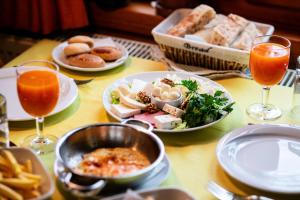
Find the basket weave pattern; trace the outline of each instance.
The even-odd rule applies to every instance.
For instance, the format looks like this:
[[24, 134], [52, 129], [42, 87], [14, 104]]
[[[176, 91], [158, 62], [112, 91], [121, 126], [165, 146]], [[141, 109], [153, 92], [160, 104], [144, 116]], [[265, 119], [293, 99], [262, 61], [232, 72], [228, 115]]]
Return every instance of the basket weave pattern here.
[[177, 48], [162, 44], [158, 44], [162, 52], [164, 52], [165, 56], [170, 59], [176, 62], [177, 63], [195, 66], [204, 66], [207, 68], [215, 70], [239, 70], [243, 71], [247, 68], [247, 64], [242, 64], [237, 62], [220, 59], [203, 54], [190, 51], [178, 48]]

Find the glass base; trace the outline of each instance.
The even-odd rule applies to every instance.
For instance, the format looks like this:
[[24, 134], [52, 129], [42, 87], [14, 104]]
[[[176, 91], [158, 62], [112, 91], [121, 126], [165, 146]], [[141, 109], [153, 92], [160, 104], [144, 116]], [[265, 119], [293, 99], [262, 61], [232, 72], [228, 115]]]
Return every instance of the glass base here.
[[33, 150], [36, 154], [40, 155], [49, 153], [54, 151], [56, 143], [58, 139], [58, 138], [52, 135], [46, 135], [45, 137], [41, 138], [36, 135], [32, 135], [25, 138], [22, 144], [22, 146], [27, 147]]
[[249, 106], [246, 111], [247, 111], [247, 114], [252, 118], [258, 120], [274, 120], [280, 117], [282, 113], [280, 109], [273, 105], [269, 104], [268, 103], [265, 107], [263, 104], [256, 103]]

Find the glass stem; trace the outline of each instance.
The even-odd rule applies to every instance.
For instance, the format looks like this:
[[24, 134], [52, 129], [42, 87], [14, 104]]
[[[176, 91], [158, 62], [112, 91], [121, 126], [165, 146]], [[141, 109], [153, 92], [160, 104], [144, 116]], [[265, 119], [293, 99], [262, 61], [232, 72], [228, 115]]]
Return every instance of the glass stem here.
[[265, 86], [263, 87], [262, 96], [262, 103], [265, 109], [267, 107], [269, 96], [270, 91], [270, 87]]
[[37, 135], [38, 139], [43, 140], [44, 138], [44, 131], [43, 133], [44, 127], [44, 118], [42, 117], [37, 117], [36, 119], [36, 123]]

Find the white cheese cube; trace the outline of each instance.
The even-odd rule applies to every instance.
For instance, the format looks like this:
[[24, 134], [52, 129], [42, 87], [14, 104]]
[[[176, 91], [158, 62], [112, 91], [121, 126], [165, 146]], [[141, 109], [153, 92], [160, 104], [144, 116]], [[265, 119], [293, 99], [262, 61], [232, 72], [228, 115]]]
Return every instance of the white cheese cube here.
[[130, 108], [122, 104], [112, 104], [111, 107], [111, 111], [116, 115], [121, 118], [127, 118], [141, 113], [141, 109]]
[[184, 111], [171, 105], [167, 104], [165, 104], [162, 110], [178, 118], [180, 118], [184, 112]]
[[156, 128], [161, 129], [171, 129], [175, 128], [178, 124], [182, 123], [182, 122], [181, 118], [177, 118], [171, 115], [158, 115], [160, 116], [155, 116], [154, 119]]
[[147, 82], [137, 79], [134, 79], [132, 82], [130, 90], [131, 90], [131, 93], [137, 93], [141, 91], [143, 91], [147, 84]]
[[128, 85], [126, 85], [122, 84], [124, 85], [120, 85], [119, 84], [118, 89], [122, 94], [126, 96], [127, 95], [130, 93], [130, 87], [129, 89]]

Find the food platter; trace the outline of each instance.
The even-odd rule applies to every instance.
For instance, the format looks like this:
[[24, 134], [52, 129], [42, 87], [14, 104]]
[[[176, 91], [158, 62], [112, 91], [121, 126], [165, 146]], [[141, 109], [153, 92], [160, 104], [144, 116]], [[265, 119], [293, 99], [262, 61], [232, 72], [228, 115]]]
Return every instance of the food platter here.
[[271, 192], [289, 194], [300, 194], [300, 174], [299, 170], [300, 164], [300, 136], [299, 138], [300, 127], [289, 125], [271, 125], [263, 124], [261, 125], [250, 125], [233, 131], [222, 138], [218, 144], [216, 152], [218, 160], [223, 169], [232, 177], [252, 187]]
[[67, 60], [65, 57], [64, 53], [64, 49], [68, 44], [68, 42], [64, 42], [55, 47], [52, 52], [52, 57], [55, 62], [61, 66], [68, 69], [77, 71], [88, 72], [96, 72], [109, 70], [117, 67], [121, 65], [127, 60], [128, 56], [128, 51], [123, 46], [113, 42], [111, 39], [96, 39], [98, 38], [94, 39], [94, 45], [95, 47], [102, 46], [115, 46], [121, 50], [123, 56], [117, 60], [113, 62], [107, 62], [104, 67], [92, 68], [85, 68], [69, 65]]
[[[122, 84], [127, 83], [131, 83], [133, 80], [138, 79], [147, 82], [152, 82], [155, 80], [163, 78], [169, 76], [176, 76], [182, 79], [188, 80], [191, 79], [195, 80], [198, 82], [202, 83], [205, 88], [209, 90], [213, 87], [213, 90], [222, 90], [224, 97], [228, 98], [228, 103], [232, 103], [233, 101], [232, 97], [226, 89], [219, 84], [206, 78], [187, 73], [177, 72], [173, 72], [160, 71], [156, 72], [150, 72], [140, 73], [128, 76], [123, 78], [116, 81], [105, 89], [102, 98], [105, 110], [114, 118], [119, 121], [122, 121], [126, 118], [122, 118], [115, 114], [115, 112], [112, 112], [112, 98], [111, 96], [112, 92]], [[169, 133], [178, 132], [184, 132], [197, 130], [209, 127], [217, 123], [226, 117], [229, 113], [225, 113], [219, 118], [209, 123], [203, 125], [190, 128], [180, 129], [179, 130], [173, 129], [163, 129], [155, 128], [153, 132], [165, 132]]]
[[[142, 183], [133, 187], [129, 187], [132, 189], [138, 190], [156, 187], [158, 186], [169, 176], [170, 172], [170, 162], [167, 156], [165, 155], [162, 161], [149, 176], [144, 179]], [[68, 172], [68, 171], [63, 165], [60, 161], [56, 160], [54, 164], [54, 173], [56, 177], [58, 180], [58, 184], [62, 185], [62, 187], [66, 192], [70, 192], [72, 194], [76, 196], [76, 193], [75, 193], [67, 188], [63, 183], [64, 183], [64, 179]], [[100, 196], [102, 197], [106, 197], [111, 195], [115, 195], [123, 192], [126, 187], [124, 188], [116, 188], [115, 186], [107, 189], [101, 192]]]
[[[18, 121], [33, 120], [34, 118], [25, 112], [22, 107], [19, 101], [17, 92], [16, 81], [16, 68], [8, 68], [0, 70], [0, 84], [6, 87], [0, 87], [0, 93], [4, 95], [7, 101], [8, 121]], [[60, 73], [59, 72], [60, 86], [60, 97], [56, 106], [52, 112], [48, 116], [53, 115], [62, 111], [71, 105], [75, 101], [78, 94], [78, 89], [76, 85], [72, 79]]]

